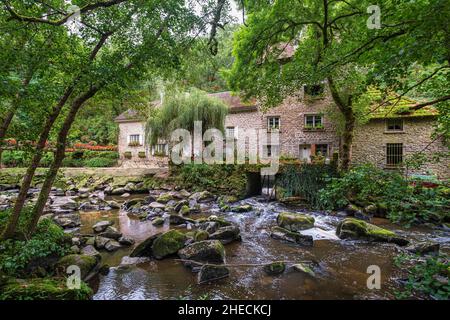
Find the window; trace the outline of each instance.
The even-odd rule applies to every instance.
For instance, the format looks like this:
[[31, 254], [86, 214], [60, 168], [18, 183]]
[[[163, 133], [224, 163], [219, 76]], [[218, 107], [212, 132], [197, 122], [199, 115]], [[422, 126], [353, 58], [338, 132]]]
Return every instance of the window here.
[[314, 85], [306, 85], [304, 88], [304, 93], [310, 96], [321, 96], [324, 92], [324, 85], [322, 84], [316, 84]]
[[386, 127], [387, 131], [403, 131], [403, 119], [387, 119], [386, 122]]
[[323, 129], [323, 116], [321, 115], [305, 115], [305, 129]]
[[316, 155], [320, 155], [324, 157], [327, 157], [328, 155], [328, 145], [326, 144], [317, 144], [316, 147]]
[[265, 146], [266, 150], [266, 154], [264, 154], [268, 157], [277, 156], [278, 154], [278, 146], [276, 145], [267, 145]]
[[386, 145], [386, 165], [389, 166], [396, 166], [402, 164], [403, 160], [403, 144], [401, 143], [392, 143]]
[[279, 130], [280, 128], [280, 117], [268, 117], [268, 131], [275, 130]]
[[160, 143], [162, 144], [156, 144], [154, 147], [154, 155], [158, 155], [163, 156], [167, 155], [166, 148], [167, 144], [163, 143], [165, 144]]
[[226, 127], [226, 138], [236, 138], [235, 127], [229, 126], [231, 127]]
[[140, 140], [140, 135], [138, 134], [133, 134], [135, 135], [130, 135], [129, 138], [129, 146], [139, 146], [141, 145]]

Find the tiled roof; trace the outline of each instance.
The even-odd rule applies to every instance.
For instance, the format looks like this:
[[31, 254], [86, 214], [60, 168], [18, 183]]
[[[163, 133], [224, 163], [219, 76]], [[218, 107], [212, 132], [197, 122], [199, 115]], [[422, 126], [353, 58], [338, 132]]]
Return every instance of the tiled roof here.
[[124, 112], [115, 118], [115, 122], [125, 122], [142, 121], [142, 117], [139, 115], [137, 111], [132, 109], [128, 109], [128, 110]]

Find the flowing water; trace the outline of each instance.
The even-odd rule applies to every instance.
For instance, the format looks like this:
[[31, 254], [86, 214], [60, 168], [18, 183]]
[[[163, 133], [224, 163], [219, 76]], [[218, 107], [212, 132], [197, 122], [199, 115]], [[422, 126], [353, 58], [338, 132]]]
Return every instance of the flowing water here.
[[[174, 258], [170, 258], [160, 261], [148, 259], [127, 257], [133, 248], [121, 249], [113, 253], [103, 253], [103, 262], [111, 266], [109, 274], [98, 279], [97, 291], [93, 299], [298, 299], [393, 299], [395, 290], [399, 288], [396, 279], [401, 272], [394, 267], [393, 258], [401, 252], [397, 246], [391, 244], [369, 243], [361, 241], [340, 241], [335, 235], [336, 224], [343, 218], [312, 212], [307, 212], [316, 218], [315, 228], [304, 232], [314, 236], [314, 247], [303, 247], [270, 238], [269, 233], [272, 226], [276, 224], [277, 214], [282, 211], [300, 212], [302, 210], [289, 208], [275, 202], [259, 202], [257, 197], [241, 201], [252, 205], [256, 210], [245, 213], [220, 213], [215, 205], [207, 209], [205, 214], [213, 214], [221, 216], [237, 224], [241, 230], [242, 242], [234, 242], [225, 246], [226, 252], [227, 264], [263, 264], [281, 260], [289, 262], [288, 266], [305, 260], [310, 263], [315, 273], [315, 277], [288, 268], [286, 272], [278, 276], [270, 276], [265, 274], [261, 266], [238, 266], [230, 268], [230, 277], [211, 284], [197, 285], [196, 275]], [[138, 243], [151, 235], [170, 229], [168, 224], [161, 227], [153, 227], [149, 221], [140, 221], [129, 217], [125, 212], [116, 210], [108, 212], [82, 212], [82, 232], [91, 233], [91, 226], [96, 222], [105, 218], [113, 220], [122, 233], [135, 239]], [[415, 240], [432, 239], [441, 243], [442, 249], [448, 251], [450, 238], [448, 233], [424, 228], [416, 228], [406, 229], [389, 224], [387, 220], [375, 219], [373, 223], [392, 230]], [[366, 269], [372, 265], [380, 266], [381, 273], [381, 290], [369, 290], [366, 283], [369, 276]]]

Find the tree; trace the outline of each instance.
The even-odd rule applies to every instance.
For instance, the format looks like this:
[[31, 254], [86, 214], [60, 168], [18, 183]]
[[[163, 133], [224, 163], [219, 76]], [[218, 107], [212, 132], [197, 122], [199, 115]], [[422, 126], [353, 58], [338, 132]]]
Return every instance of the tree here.
[[[10, 15], [8, 19], [21, 23], [31, 23], [48, 25], [64, 30], [79, 40], [81, 51], [86, 54], [76, 55], [82, 57], [74, 67], [74, 75], [68, 83], [46, 121], [36, 146], [34, 156], [25, 176], [10, 220], [3, 234], [3, 239], [14, 236], [18, 219], [25, 202], [27, 193], [50, 131], [55, 125], [59, 128], [57, 135], [55, 157], [50, 167], [33, 211], [33, 215], [27, 233], [32, 234], [46, 204], [51, 187], [65, 155], [67, 136], [80, 108], [95, 95], [113, 85], [127, 86], [142, 76], [141, 68], [151, 70], [156, 75], [178, 64], [178, 57], [182, 51], [192, 40], [191, 35], [205, 30], [205, 24], [195, 11], [180, 0], [164, 1], [110, 0], [84, 4], [79, 11], [84, 15], [78, 30], [74, 32], [64, 27], [71, 15], [65, 11], [66, 3], [57, 0], [51, 9], [52, 13], [34, 16], [28, 12], [29, 8], [18, 3], [13, 6], [7, 3], [6, 8]], [[62, 119], [57, 120], [66, 103], [70, 104]], [[36, 4], [41, 8], [50, 9], [44, 4]], [[49, 20], [46, 15], [57, 18]]]
[[228, 112], [228, 108], [222, 101], [194, 88], [189, 92], [176, 92], [167, 94], [161, 107], [157, 107], [153, 109], [148, 119], [146, 127], [146, 133], [147, 139], [150, 145], [155, 145], [159, 139], [169, 139], [172, 132], [177, 129], [185, 129], [192, 133], [194, 132], [194, 121], [202, 121], [202, 135], [206, 130], [214, 128], [223, 132], [224, 128], [225, 118]]

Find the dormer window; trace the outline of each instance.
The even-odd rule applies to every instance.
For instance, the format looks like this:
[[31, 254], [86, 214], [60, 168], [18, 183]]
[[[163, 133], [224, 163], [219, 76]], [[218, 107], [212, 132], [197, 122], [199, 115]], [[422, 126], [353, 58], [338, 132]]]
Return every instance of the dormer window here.
[[391, 132], [403, 132], [404, 128], [403, 121], [403, 119], [399, 118], [396, 118], [392, 119], [387, 119], [386, 122], [386, 131]]

